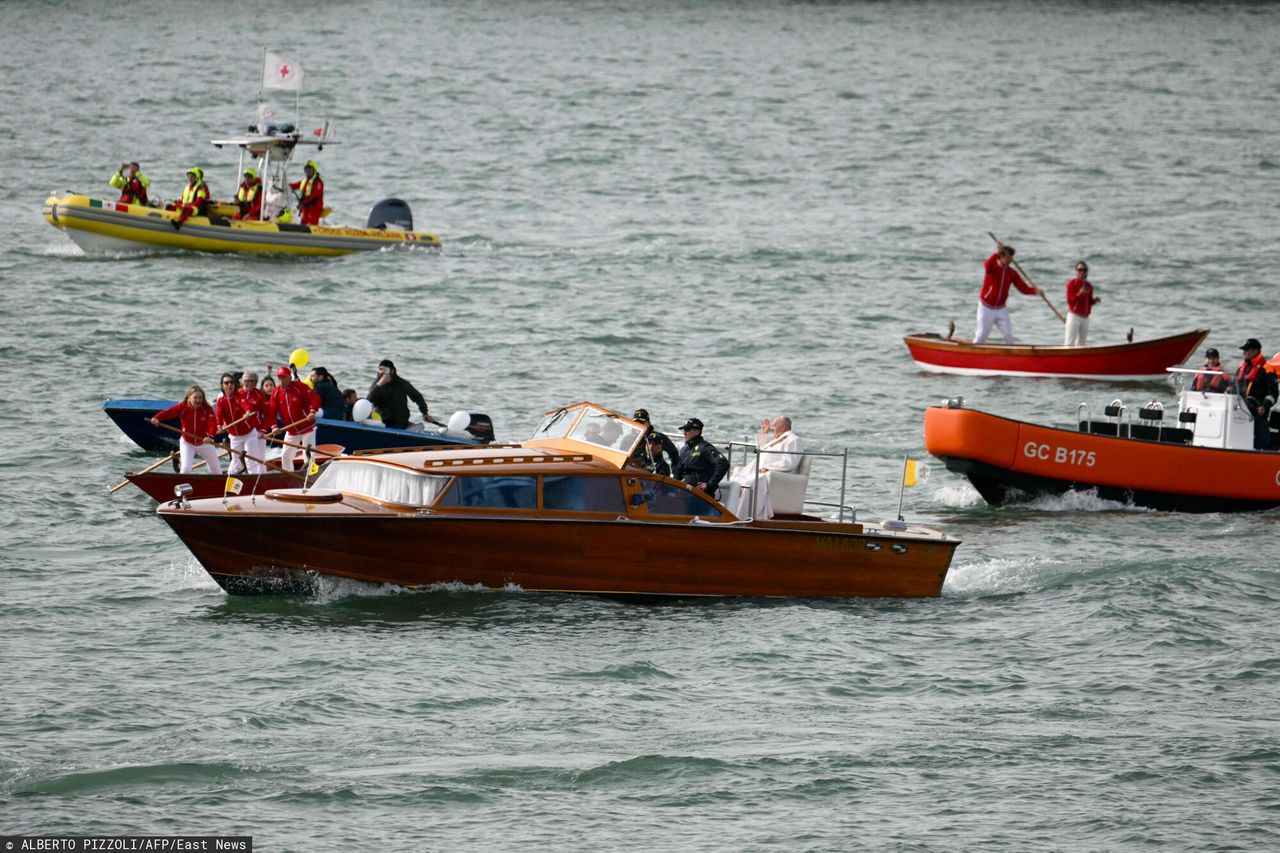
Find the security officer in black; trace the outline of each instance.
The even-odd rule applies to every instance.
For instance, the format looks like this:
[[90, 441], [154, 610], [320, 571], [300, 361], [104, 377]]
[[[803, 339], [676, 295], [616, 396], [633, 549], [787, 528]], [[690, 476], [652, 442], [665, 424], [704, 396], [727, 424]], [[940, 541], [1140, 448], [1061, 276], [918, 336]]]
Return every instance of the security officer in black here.
[[703, 422], [696, 418], [690, 418], [681, 426], [685, 439], [685, 444], [680, 454], [678, 476], [686, 483], [692, 485], [710, 495], [714, 496], [716, 489], [729, 470], [729, 463], [722, 453], [702, 437]]
[[[637, 447], [632, 456], [634, 462], [647, 470], [667, 476], [679, 471], [679, 452], [670, 438], [653, 427], [647, 409], [640, 408], [635, 411], [632, 417], [634, 421], [648, 426], [644, 439]], [[669, 465], [661, 459], [664, 453], [669, 461]], [[652, 446], [655, 439], [659, 447]]]

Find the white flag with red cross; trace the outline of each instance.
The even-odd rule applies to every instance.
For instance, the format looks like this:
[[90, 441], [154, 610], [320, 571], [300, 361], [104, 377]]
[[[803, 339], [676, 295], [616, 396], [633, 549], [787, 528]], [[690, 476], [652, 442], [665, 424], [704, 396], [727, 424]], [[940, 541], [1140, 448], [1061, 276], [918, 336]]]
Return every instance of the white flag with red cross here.
[[303, 76], [303, 69], [298, 63], [289, 58], [266, 51], [265, 55], [262, 86], [263, 89], [270, 89], [298, 91], [302, 88]]

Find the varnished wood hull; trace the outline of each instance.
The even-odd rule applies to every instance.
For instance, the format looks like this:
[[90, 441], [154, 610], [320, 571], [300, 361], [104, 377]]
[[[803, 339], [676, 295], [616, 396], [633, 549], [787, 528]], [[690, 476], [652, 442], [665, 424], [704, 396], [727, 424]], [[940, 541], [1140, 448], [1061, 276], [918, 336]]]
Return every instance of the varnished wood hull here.
[[[170, 471], [157, 470], [144, 473], [125, 472], [124, 477], [159, 503], [175, 497], [174, 487], [183, 483], [193, 486], [189, 499], [218, 498], [223, 497], [228, 478], [227, 474], [181, 474]], [[240, 474], [235, 477], [242, 482], [241, 495], [262, 494], [271, 489], [292, 488], [302, 486], [301, 471], [295, 476], [275, 469], [262, 475]]]
[[241, 594], [297, 590], [321, 575], [412, 587], [451, 582], [495, 588], [514, 586], [524, 590], [635, 596], [755, 596], [918, 597], [939, 595], [958, 541], [950, 538], [864, 531], [861, 525], [819, 522], [779, 525], [664, 524], [537, 517], [522, 518], [300, 514], [270, 513], [257, 517], [221, 512], [199, 512], [164, 506], [160, 513], [210, 574], [228, 593]]

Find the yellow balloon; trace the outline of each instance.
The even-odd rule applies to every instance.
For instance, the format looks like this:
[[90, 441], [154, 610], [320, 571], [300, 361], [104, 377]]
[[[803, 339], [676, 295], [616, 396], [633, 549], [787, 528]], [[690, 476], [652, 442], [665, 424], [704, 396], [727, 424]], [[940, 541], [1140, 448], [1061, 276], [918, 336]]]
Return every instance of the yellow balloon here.
[[294, 367], [300, 369], [306, 366], [309, 361], [309, 354], [307, 350], [303, 348], [296, 348], [291, 354], [289, 360]]
[[310, 388], [314, 388], [313, 382], [309, 376], [301, 380], [305, 385]]

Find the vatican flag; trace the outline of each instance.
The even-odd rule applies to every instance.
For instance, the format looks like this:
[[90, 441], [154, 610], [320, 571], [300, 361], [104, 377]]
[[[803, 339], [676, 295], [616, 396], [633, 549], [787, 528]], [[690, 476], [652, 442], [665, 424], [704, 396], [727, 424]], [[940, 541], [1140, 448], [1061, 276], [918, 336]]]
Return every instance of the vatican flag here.
[[230, 494], [239, 495], [243, 487], [243, 482], [235, 477], [233, 476], [228, 476], [225, 487], [225, 491]]
[[927, 464], [911, 458], [905, 459], [903, 485], [906, 487], [912, 487], [927, 480], [929, 473], [929, 467]]
[[310, 476], [314, 476], [318, 475], [320, 471], [320, 467], [317, 461], [313, 460], [310, 465], [308, 472]]

